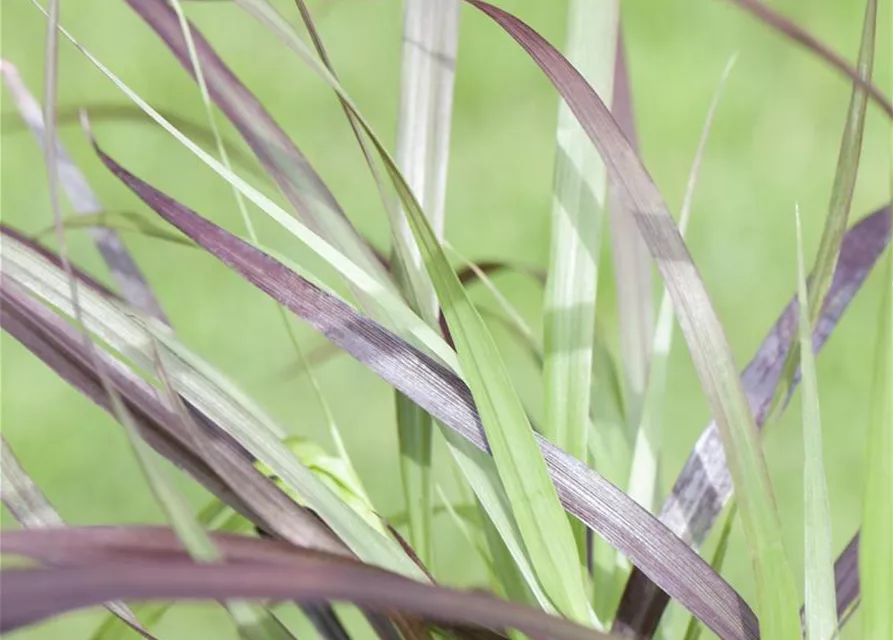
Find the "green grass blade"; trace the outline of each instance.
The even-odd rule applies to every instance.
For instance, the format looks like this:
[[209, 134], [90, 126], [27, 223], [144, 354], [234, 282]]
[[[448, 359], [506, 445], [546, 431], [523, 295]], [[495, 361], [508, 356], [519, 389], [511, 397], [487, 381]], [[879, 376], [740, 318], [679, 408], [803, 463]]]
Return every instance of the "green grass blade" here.
[[[567, 105], [560, 100], [557, 130], [557, 147], [551, 220], [551, 249], [544, 305], [544, 370], [545, 412], [542, 429], [545, 437], [580, 460], [587, 460], [587, 437], [590, 431], [590, 393], [599, 259], [607, 186], [607, 175], [601, 159]], [[567, 57], [606, 102], [611, 102], [619, 13], [619, 1], [596, 2], [573, 0], [568, 9]], [[571, 525], [581, 562], [586, 558], [585, 527], [573, 520]], [[594, 468], [604, 470], [603, 461], [613, 455], [607, 451], [597, 451]]]
[[[667, 381], [667, 365], [672, 346], [674, 323], [672, 301], [665, 290], [659, 308], [657, 323], [652, 342], [651, 365], [640, 422], [637, 430], [628, 488], [629, 495], [651, 512], [655, 509], [661, 444], [661, 417], [664, 412], [664, 403]], [[722, 73], [707, 114], [690, 172], [680, 212], [679, 229], [681, 237], [685, 237], [690, 218], [695, 190], [711, 129], [724, 87], [736, 60], [734, 55], [727, 63]]]
[[[857, 83], [853, 88], [846, 118], [830, 200], [829, 207], [818, 251], [810, 273], [808, 303], [810, 324], [814, 326], [817, 321], [828, 293], [839, 256], [841, 244], [847, 228], [850, 209], [855, 189], [861, 153], [869, 95]], [[870, 81], [873, 67], [877, 16], [877, 0], [867, 0], [858, 63], [858, 76]], [[788, 354], [783, 374], [774, 399], [771, 421], [777, 419], [790, 390], [799, 360], [800, 346], [795, 342]]]
[[[443, 239], [455, 62], [458, 42], [459, 0], [404, 0], [402, 70], [396, 156], [397, 163], [424, 210], [438, 238]], [[431, 462], [433, 426], [430, 416], [399, 392], [396, 397], [398, 431], [404, 492], [410, 516], [410, 539], [422, 559], [430, 558], [432, 543], [432, 475]], [[422, 259], [404, 216], [400, 215], [392, 232], [401, 239], [394, 243], [393, 264], [398, 265], [398, 282], [404, 287], [404, 295], [416, 301], [420, 316], [435, 327], [439, 312], [437, 297], [430, 280], [426, 277]], [[403, 247], [409, 255], [397, 255]], [[413, 272], [401, 278], [407, 269]]]
[[526, 415], [493, 339], [448, 261], [433, 230], [405, 183], [397, 179], [396, 167], [389, 164], [388, 169], [406, 206], [407, 217], [446, 316], [465, 378], [477, 405], [493, 457], [530, 559], [544, 590], [560, 611], [572, 619], [586, 623], [592, 622], [570, 526], [564, 515]]
[[862, 595], [864, 638], [893, 638], [893, 611], [889, 605], [893, 600], [893, 479], [893, 357], [893, 254], [888, 253], [886, 274], [883, 283], [883, 303], [880, 311], [879, 334], [873, 390], [870, 410], [862, 529], [859, 557], [859, 569]]
[[525, 24], [513, 16], [479, 0], [467, 0], [506, 29], [549, 77], [565, 99], [601, 154], [612, 178], [623, 190], [671, 294], [680, 324], [708, 400], [718, 423], [741, 507], [743, 523], [755, 568], [758, 587], [760, 620], [763, 636], [771, 640], [783, 640], [799, 637], [800, 627], [797, 611], [799, 599], [785, 553], [771, 482], [762, 452], [757, 429], [721, 324], [704, 285], [661, 195], [605, 106], [580, 75], [556, 50]]
[[[829, 640], [836, 635], [837, 622], [831, 539], [831, 517], [823, 458], [822, 431], [819, 403], [819, 394], [812, 340], [812, 326], [807, 313], [799, 313], [800, 362], [803, 408], [804, 474], [804, 520], [805, 540], [804, 549], [806, 620], [807, 637], [813, 640]], [[808, 310], [808, 299], [799, 208], [796, 213], [798, 285], [799, 309]]]

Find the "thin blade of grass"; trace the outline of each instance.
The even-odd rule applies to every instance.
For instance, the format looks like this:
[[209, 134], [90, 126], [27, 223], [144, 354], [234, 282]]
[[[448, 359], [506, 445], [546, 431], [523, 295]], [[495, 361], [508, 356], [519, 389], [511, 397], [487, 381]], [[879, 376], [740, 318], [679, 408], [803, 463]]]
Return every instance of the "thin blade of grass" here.
[[506, 30], [527, 52], [556, 86], [601, 154], [613, 180], [623, 188], [625, 197], [634, 208], [636, 220], [664, 277], [706, 395], [719, 424], [741, 508], [745, 531], [755, 568], [763, 634], [770, 638], [792, 638], [799, 634], [799, 622], [796, 613], [799, 600], [784, 550], [774, 496], [753, 417], [742, 387], [724, 332], [701, 279], [660, 194], [602, 102], [581, 76], [556, 50], [525, 24], [509, 14], [478, 0], [468, 0]]
[[[0, 435], [0, 476], [3, 480], [0, 484], [0, 499], [19, 524], [25, 529], [46, 528], [57, 528], [66, 525], [61, 517], [37, 485], [22, 467], [5, 438]], [[155, 640], [129, 607], [125, 603], [118, 601], [103, 604], [113, 618], [148, 640]]]
[[[672, 302], [665, 290], [660, 304], [656, 329], [652, 341], [651, 366], [640, 423], [637, 430], [628, 488], [628, 493], [650, 512], [654, 510], [658, 485], [662, 426], [660, 417], [664, 414], [664, 400], [666, 392], [668, 361], [672, 346], [674, 323]], [[679, 228], [680, 235], [684, 238], [688, 227], [695, 190], [711, 129], [725, 84], [735, 63], [736, 55], [728, 61], [721, 75], [708, 111], [693, 161], [680, 211]]]
[[[732, 494], [732, 485], [720, 436], [715, 423], [711, 422], [701, 434], [661, 510], [660, 519], [680, 538], [696, 547], [700, 546]], [[890, 209], [885, 207], [866, 216], [854, 225], [845, 235], [830, 292], [813, 336], [815, 351], [821, 349], [890, 242]], [[786, 307], [743, 372], [741, 377], [759, 427], [764, 425], [788, 350], [797, 330], [797, 304], [794, 298]], [[660, 590], [637, 568], [628, 582], [615, 623], [615, 630], [651, 637], [668, 601], [667, 595]], [[645, 617], [638, 613], [643, 609], [649, 613]]]
[[[799, 314], [799, 335], [801, 358], [804, 458], [804, 549], [806, 621], [807, 637], [814, 640], [829, 640], [837, 634], [837, 622], [831, 544], [831, 516], [823, 458], [822, 431], [819, 403], [819, 393], [812, 339], [812, 326], [807, 312]], [[804, 310], [809, 309], [800, 215], [798, 207], [795, 214], [796, 222], [798, 284], [798, 307]]]
[[[401, 95], [397, 129], [397, 162], [410, 187], [423, 207], [438, 238], [443, 239], [455, 64], [458, 44], [459, 0], [404, 0], [404, 11]], [[433, 425], [429, 416], [407, 397], [397, 394], [397, 423], [404, 494], [410, 517], [410, 539], [423, 561], [430, 559], [432, 551], [432, 514], [433, 492], [431, 460], [433, 439]], [[399, 215], [392, 233], [401, 238], [400, 242], [394, 242], [394, 253], [406, 246], [408, 255], [392, 255], [392, 264], [402, 266], [396, 273], [406, 295], [416, 301], [419, 314], [432, 325], [436, 324], [439, 313], [438, 298], [429, 278], [418, 276], [425, 273], [421, 255], [403, 215]], [[406, 269], [417, 273], [404, 274]]]
[[[843, 236], [846, 230], [859, 167], [868, 101], [868, 95], [856, 84], [853, 88], [840, 147], [829, 207], [819, 247], [810, 273], [808, 306], [810, 323], [814, 324], [817, 320], [829, 289], [838, 257]], [[867, 0], [857, 69], [861, 78], [871, 80], [873, 66], [877, 15], [877, 0]], [[781, 408], [781, 401], [790, 395], [790, 389], [799, 361], [799, 345], [795, 342], [789, 352], [780, 384], [776, 392], [773, 410], [768, 421], [774, 422]]]
[[888, 253], [878, 329], [878, 347], [870, 409], [866, 461], [866, 470], [861, 538], [859, 553], [859, 569], [862, 597], [864, 634], [869, 638], [893, 637], [893, 613], [889, 604], [893, 601], [893, 487], [893, 377], [893, 253]]
[[[549, 270], [544, 302], [544, 408], [543, 435], [559, 447], [581, 460], [587, 460], [587, 437], [590, 432], [590, 393], [599, 260], [608, 177], [601, 159], [565, 102], [560, 100], [556, 137], [557, 149], [554, 171]], [[619, 1], [597, 2], [574, 0], [568, 5], [567, 57], [605, 101], [611, 101], [619, 15]], [[572, 529], [581, 565], [585, 563], [587, 550], [584, 526], [572, 521]], [[604, 473], [614, 455], [599, 451], [594, 459], [595, 468]], [[605, 569], [609, 580], [612, 566]]]
[[855, 83], [861, 91], [866, 91], [880, 108], [885, 112], [888, 117], [893, 117], [893, 105], [887, 97], [852, 65], [836, 52], [791, 20], [783, 16], [759, 0], [729, 0], [740, 7], [771, 28], [777, 31], [785, 37], [802, 45], [812, 53], [825, 61]]
[[[247, 558], [222, 564], [197, 564], [172, 553], [145, 555], [134, 549], [119, 555], [121, 560], [43, 570], [4, 571], [0, 588], [6, 605], [0, 613], [0, 629], [7, 632], [55, 614], [92, 604], [105, 593], [120, 592], [129, 599], [178, 598], [234, 598], [350, 601], [371, 608], [391, 608], [414, 613], [434, 620], [492, 628], [510, 627], [519, 629], [533, 637], [547, 637], [563, 640], [596, 640], [608, 636], [539, 611], [476, 592], [465, 592], [423, 584], [361, 564], [290, 548], [283, 548], [274, 542], [247, 538], [223, 538], [216, 536], [212, 539], [226, 551], [236, 546]], [[48, 545], [33, 536], [29, 541], [30, 553], [38, 553]], [[45, 597], [34, 597], [34, 593], [44, 593]], [[51, 540], [58, 546], [58, 535]]]
[[[208, 250], [266, 293], [275, 298], [400, 391], [411, 397], [439, 421], [479, 449], [487, 451], [487, 444], [468, 389], [457, 376], [413, 347], [356, 312], [352, 307], [287, 269], [280, 263], [166, 197], [117, 166], [116, 173], [151, 202], [158, 213], [192, 238], [201, 241]], [[672, 535], [619, 490], [583, 464], [536, 436], [565, 507], [623, 551], [684, 605], [705, 620], [710, 627], [730, 638], [756, 638], [755, 619], [746, 604], [682, 542]]]
[[[195, 52], [201, 64], [210, 97], [237, 129], [293, 207], [296, 214], [313, 230], [336, 246], [365, 272], [383, 286], [393, 287], [391, 279], [364, 240], [355, 230], [329, 190], [301, 152], [256, 99], [223, 62], [197, 29], [190, 25]], [[188, 73], [195, 78], [195, 72], [178, 18], [173, 8], [163, 0], [128, 0], [128, 4], [161, 38]]]
[[[623, 409], [630, 431], [637, 425], [649, 373], [652, 341], [654, 330], [654, 306], [652, 288], [652, 259], [631, 211], [615, 184], [609, 182], [610, 228], [613, 264], [616, 288], [620, 346], [623, 376], [624, 401]], [[639, 148], [635, 127], [629, 74], [621, 29], [617, 39], [613, 100], [611, 111], [621, 130], [635, 151]]]
[[[37, 139], [47, 158], [49, 149], [58, 167], [59, 181], [77, 215], [88, 216], [102, 212], [103, 208], [81, 172], [68, 155], [55, 133], [55, 124], [44, 118], [39, 103], [30, 93], [21, 78], [16, 67], [6, 60], [0, 60], [0, 72], [21, 116]], [[167, 319], [147, 282], [121, 239], [113, 229], [91, 228], [92, 237], [124, 298], [135, 308], [166, 323]]]

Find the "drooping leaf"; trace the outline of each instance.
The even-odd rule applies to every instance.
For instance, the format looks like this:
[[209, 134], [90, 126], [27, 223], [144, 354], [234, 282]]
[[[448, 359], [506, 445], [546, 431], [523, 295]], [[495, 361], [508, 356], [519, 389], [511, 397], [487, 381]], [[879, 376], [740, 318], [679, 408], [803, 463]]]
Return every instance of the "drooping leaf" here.
[[[659, 308], [657, 326], [652, 341], [651, 366], [640, 421], [637, 430], [628, 488], [628, 493], [648, 510], [653, 511], [657, 490], [659, 463], [662, 436], [660, 420], [663, 414], [667, 380], [667, 366], [672, 344], [674, 325], [672, 303], [665, 290]], [[689, 175], [684, 198], [680, 211], [679, 226], [680, 234], [684, 237], [687, 229], [692, 208], [694, 193], [710, 132], [722, 92], [735, 61], [734, 55], [724, 69], [708, 111]]]
[[858, 85], [862, 90], [866, 90], [874, 101], [889, 117], [893, 117], [893, 105], [887, 97], [875, 86], [863, 77], [855, 67], [841, 56], [796, 23], [780, 14], [760, 0], [729, 0], [743, 9], [771, 28], [777, 31], [786, 37], [802, 45], [812, 53], [826, 62]]
[[[64, 526], [64, 521], [37, 485], [20, 464], [5, 438], [0, 435], [0, 476], [3, 480], [0, 484], [0, 499], [19, 524], [25, 529], [46, 528], [55, 528]], [[154, 640], [154, 636], [149, 633], [131, 609], [124, 602], [106, 602], [105, 606], [113, 617], [148, 640]]]
[[[157, 529], [121, 528], [138, 537], [135, 544], [113, 550], [112, 558], [96, 564], [83, 556], [85, 552], [104, 555], [103, 543], [81, 546], [81, 561], [68, 566], [50, 569], [3, 571], [0, 591], [5, 605], [0, 613], [0, 629], [5, 633], [63, 612], [101, 602], [112, 592], [128, 599], [189, 598], [225, 599], [238, 598], [310, 601], [333, 600], [350, 601], [365, 607], [396, 609], [439, 621], [493, 628], [514, 627], [533, 637], [547, 637], [559, 640], [596, 640], [607, 636], [539, 611], [475, 592], [465, 592], [424, 584], [362, 564], [258, 539], [215, 535], [213, 539], [230, 561], [224, 564], [194, 564]], [[14, 545], [18, 553], [59, 553], [60, 541], [76, 537], [82, 542], [97, 538], [90, 530], [64, 529], [42, 538], [36, 532], [23, 541], [15, 533], [3, 534], [4, 554]], [[166, 549], [158, 542], [168, 542]]]
[[[732, 493], [732, 486], [720, 437], [715, 424], [711, 422], [701, 434], [661, 510], [660, 518], [677, 536], [696, 547], [701, 545]], [[890, 209], [884, 207], [862, 218], [845, 235], [830, 291], [820, 319], [816, 324], [813, 339], [816, 351], [822, 348], [852, 300], [861, 287], [890, 241]], [[785, 308], [741, 376], [758, 425], [764, 424], [792, 339], [796, 334], [798, 307], [794, 298]], [[652, 637], [669, 598], [636, 568], [628, 581], [615, 623], [615, 631]]]
[[798, 600], [792, 574], [784, 551], [778, 514], [756, 427], [723, 330], [703, 283], [660, 194], [604, 104], [576, 70], [556, 50], [525, 24], [510, 14], [478, 0], [467, 0], [504, 28], [525, 50], [555, 85], [604, 159], [611, 179], [620, 186], [663, 276], [709, 403], [719, 426], [741, 507], [742, 519], [756, 574], [762, 631], [769, 638], [790, 638], [800, 632], [796, 611]]

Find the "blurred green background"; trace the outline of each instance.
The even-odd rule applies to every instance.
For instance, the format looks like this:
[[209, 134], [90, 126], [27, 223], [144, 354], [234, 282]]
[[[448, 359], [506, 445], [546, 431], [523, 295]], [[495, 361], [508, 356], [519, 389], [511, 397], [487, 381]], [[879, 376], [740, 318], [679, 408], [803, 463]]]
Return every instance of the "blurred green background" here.
[[[742, 367], [795, 288], [793, 205], [799, 202], [804, 221], [808, 260], [814, 255], [825, 214], [850, 89], [846, 81], [724, 0], [626, 0], [622, 6], [643, 159], [673, 210], [677, 210], [707, 107], [728, 56], [741, 53], [719, 109], [697, 192], [688, 241]], [[504, 259], [546, 265], [557, 97], [547, 82], [516, 44], [481, 14], [463, 5], [447, 210], [447, 237], [464, 254], [475, 259]], [[120, 428], [4, 334], [2, 340], [2, 428], [21, 460], [67, 521], [77, 524], [161, 521]], [[325, 427], [307, 384], [284, 376], [294, 358], [271, 302], [213, 260], [197, 251], [129, 234], [126, 239], [184, 341], [245, 388], [288, 428], [328, 444]], [[334, 96], [287, 51], [230, 2], [189, 3], [186, 12], [313, 162], [358, 228], [382, 248], [387, 240], [385, 216], [355, 143]], [[857, 528], [860, 515], [865, 430], [880, 283], [876, 273], [861, 292], [818, 361], [835, 550], [839, 552]], [[399, 86], [401, 3], [394, 0], [317, 0], [311, 5], [343, 83], [386, 142], [394, 139]], [[197, 90], [158, 39], [122, 1], [62, 1], [62, 21], [91, 51], [155, 106], [203, 123], [204, 114]], [[392, 397], [386, 385], [343, 356], [318, 370], [359, 471], [381, 513], [402, 511]], [[99, 142], [125, 167], [217, 222], [241, 229], [230, 188], [157, 127], [124, 122], [95, 122]], [[44, 166], [36, 141], [19, 126], [9, 95], [3, 90], [2, 218], [31, 233], [51, 222]], [[802, 571], [802, 452], [798, 399], [764, 440], [793, 567]], [[682, 339], [677, 339], [670, 365], [664, 482], [671, 484], [709, 415]], [[31, 91], [41, 96], [45, 28], [42, 15], [26, 0], [2, 1], [2, 56], [17, 65]], [[780, 1], [772, 3], [851, 59], [857, 53], [864, 3], [848, 0]], [[889, 199], [889, 129], [878, 109], [871, 107], [853, 213], [855, 220]], [[126, 105], [126, 98], [64, 41], [60, 54], [59, 107]], [[63, 129], [64, 142], [108, 210], [146, 211], [144, 207], [98, 163], [77, 126]], [[445, 582], [480, 585], [483, 575], [448, 517], [439, 521], [435, 571]], [[211, 607], [181, 607], [159, 627], [161, 638], [235, 637], [224, 617]], [[554, 43], [563, 43], [566, 7], [564, 2], [502, 0], [497, 4], [519, 15]], [[14, 636], [22, 638], [86, 637], [99, 615], [85, 612]], [[542, 293], [520, 276], [505, 275], [497, 281], [537, 328]], [[755, 596], [746, 549], [736, 530], [724, 574], [749, 600]], [[500, 336], [522, 392], [538, 411], [541, 383], [526, 357]], [[889, 91], [889, 3], [882, 3], [875, 79]], [[104, 278], [108, 275], [84, 232], [72, 231], [70, 240], [74, 261]], [[263, 239], [299, 258], [307, 257], [261, 214], [255, 216]], [[600, 313], [613, 318], [614, 286], [606, 272], [600, 287]], [[185, 480], [181, 484], [198, 506], [206, 498]], [[322, 339], [301, 326], [303, 343], [318, 346]], [[295, 6], [284, 0], [276, 4], [297, 24]], [[608, 341], [616, 345], [616, 323], [607, 322]], [[235, 142], [239, 137], [227, 125], [224, 136]], [[451, 485], [446, 463], [438, 475]], [[14, 526], [5, 512], [2, 526]]]

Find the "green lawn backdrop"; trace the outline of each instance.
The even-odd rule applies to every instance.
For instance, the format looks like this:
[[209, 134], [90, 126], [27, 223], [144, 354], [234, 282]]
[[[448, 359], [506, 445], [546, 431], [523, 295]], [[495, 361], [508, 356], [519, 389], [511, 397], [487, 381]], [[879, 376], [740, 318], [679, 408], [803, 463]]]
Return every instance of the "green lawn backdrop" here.
[[[795, 287], [793, 209], [798, 202], [803, 216], [808, 260], [814, 253], [824, 219], [850, 87], [844, 79], [723, 0], [626, 0], [622, 6], [643, 159], [673, 210], [678, 208], [706, 109], [728, 56], [741, 53], [719, 110], [701, 176], [688, 238], [691, 250], [719, 312], [740, 367], [746, 363]], [[462, 11], [447, 211], [447, 238], [471, 258], [546, 263], [557, 96], [539, 71], [512, 41], [485, 17], [466, 6]], [[129, 450], [121, 429], [5, 334], [2, 338], [2, 428], [19, 457], [68, 522], [79, 524], [161, 521], [161, 516]], [[327, 444], [325, 427], [307, 384], [284, 376], [294, 357], [271, 302], [212, 259], [194, 250], [129, 234], [127, 241], [184, 340], [256, 397], [287, 427]], [[226, 60], [308, 155], [359, 229], [383, 247], [387, 240], [384, 212], [334, 95], [286, 50], [230, 2], [194, 2], [186, 10]], [[839, 551], [857, 528], [860, 514], [864, 445], [880, 283], [876, 274], [861, 292], [818, 361], [835, 550]], [[310, 3], [344, 84], [386, 142], [394, 139], [399, 84], [401, 3], [396, 0], [317, 0]], [[94, 53], [155, 106], [203, 123], [205, 115], [196, 88], [157, 38], [122, 1], [62, 1], [62, 22]], [[392, 398], [387, 386], [344, 356], [317, 371], [356, 464], [378, 508], [387, 515], [402, 510]], [[241, 229], [230, 188], [159, 128], [128, 122], [96, 122], [98, 140], [127, 168], [215, 221]], [[5, 222], [33, 232], [51, 223], [45, 168], [36, 141], [21, 129], [8, 93], [2, 93], [2, 217]], [[802, 452], [798, 399], [764, 439], [792, 566], [802, 571]], [[681, 338], [670, 360], [664, 485], [670, 484], [710, 415]], [[848, 0], [776, 0], [773, 4], [852, 59], [858, 48], [864, 2]], [[16, 64], [33, 92], [41, 95], [45, 22], [27, 0], [3, 0], [2, 56]], [[857, 219], [889, 198], [888, 125], [878, 109], [871, 107], [852, 216]], [[64, 41], [59, 66], [60, 107], [123, 105], [127, 99]], [[108, 210], [149, 211], [101, 166], [76, 125], [64, 126], [63, 140]], [[478, 585], [484, 576], [462, 559], [471, 554], [448, 518], [441, 519], [434, 570], [449, 584]], [[158, 628], [163, 638], [236, 637], [213, 607], [181, 607]], [[563, 2], [503, 0], [497, 4], [519, 15], [556, 44], [563, 43], [566, 7]], [[94, 611], [20, 633], [16, 638], [86, 638], [98, 616]], [[521, 276], [504, 275], [497, 282], [537, 328], [542, 293]], [[736, 530], [724, 573], [747, 598], [755, 596], [745, 544]], [[502, 339], [523, 395], [539, 411], [540, 383], [527, 358]], [[882, 3], [875, 79], [889, 90], [889, 3]], [[105, 279], [107, 273], [85, 233], [70, 234], [73, 260]], [[613, 277], [604, 269], [598, 300], [609, 343], [616, 344]], [[307, 257], [261, 214], [255, 216], [263, 239], [302, 260]], [[206, 497], [185, 480], [182, 487], [198, 506]], [[303, 326], [299, 331], [305, 345], [321, 344], [318, 336]], [[292, 3], [276, 3], [295, 22], [298, 17]], [[450, 481], [445, 463], [438, 476]], [[2, 526], [14, 526], [5, 512]], [[225, 137], [238, 140], [227, 125]]]

